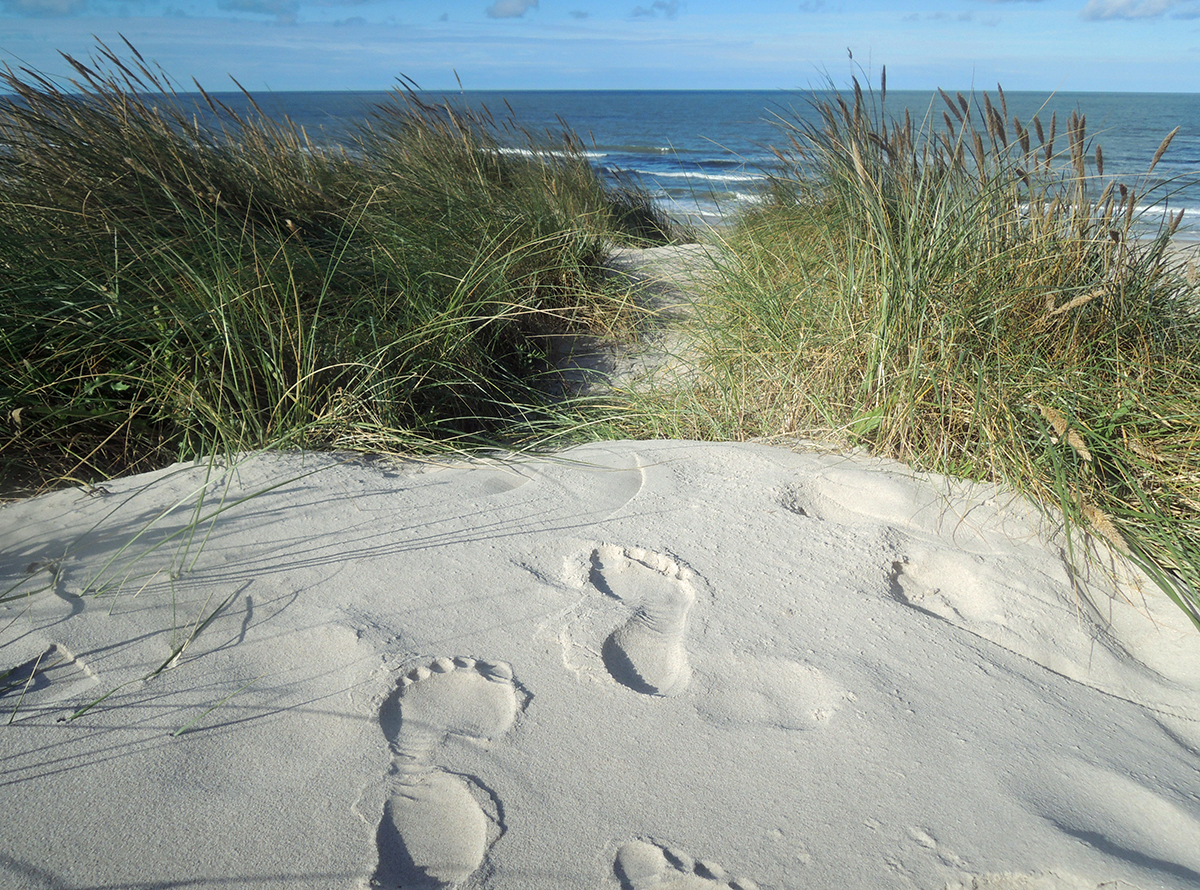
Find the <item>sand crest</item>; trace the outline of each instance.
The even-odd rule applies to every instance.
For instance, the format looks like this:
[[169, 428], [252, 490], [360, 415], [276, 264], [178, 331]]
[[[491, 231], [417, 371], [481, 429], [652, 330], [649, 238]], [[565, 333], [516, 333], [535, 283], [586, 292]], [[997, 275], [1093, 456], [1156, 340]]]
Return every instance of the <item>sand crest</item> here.
[[1114, 562], [1112, 571], [1074, 572], [1037, 512], [1008, 492], [910, 473], [896, 463], [759, 446], [662, 441], [597, 444], [537, 458], [421, 463], [311, 453], [252, 457], [223, 474], [185, 466], [0, 507], [0, 674], [0, 772], [6, 816], [0, 853], [0, 886], [18, 888], [494, 888], [498, 890], [767, 890], [869, 888], [1048, 890], [1200, 886], [1200, 633], [1146, 579]]

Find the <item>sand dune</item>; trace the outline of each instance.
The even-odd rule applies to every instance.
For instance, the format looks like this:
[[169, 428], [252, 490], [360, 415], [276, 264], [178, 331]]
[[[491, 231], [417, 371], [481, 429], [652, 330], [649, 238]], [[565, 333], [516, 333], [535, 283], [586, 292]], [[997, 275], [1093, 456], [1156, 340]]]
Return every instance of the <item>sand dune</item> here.
[[[1081, 574], [1068, 566], [1062, 543], [1025, 502], [1001, 490], [917, 475], [886, 461], [756, 446], [663, 441], [606, 443], [535, 458], [428, 464], [317, 454], [254, 456], [224, 475], [189, 466], [9, 504], [0, 510], [0, 670], [15, 669], [1, 698], [0, 777], [5, 808], [0, 883], [12, 888], [492, 888], [510, 890], [885, 888], [1192, 888], [1200, 885], [1200, 634], [1144, 577], [1114, 561]], [[188, 532], [195, 516], [221, 512]]]

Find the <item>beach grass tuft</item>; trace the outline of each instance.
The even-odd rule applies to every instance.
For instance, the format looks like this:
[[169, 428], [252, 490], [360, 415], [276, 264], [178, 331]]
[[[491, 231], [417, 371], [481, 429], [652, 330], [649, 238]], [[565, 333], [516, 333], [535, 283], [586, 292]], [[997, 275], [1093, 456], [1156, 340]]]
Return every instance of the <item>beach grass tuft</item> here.
[[[0, 75], [11, 97], [0, 112], [0, 474], [38, 486], [94, 481], [189, 460], [281, 447], [388, 452], [549, 445], [597, 436], [733, 440], [802, 438], [893, 457], [921, 470], [1014, 486], [1064, 522], [1069, 559], [1080, 564], [1099, 540], [1138, 563], [1200, 626], [1200, 305], [1195, 267], [1171, 252], [1182, 215], [1165, 210], [1171, 187], [1150, 177], [1175, 135], [1166, 135], [1141, 179], [1111, 178], [1084, 115], [1010, 117], [1004, 94], [941, 95], [922, 120], [885, 114], [886, 88], [814, 95], [815, 117], [779, 118], [778, 164], [759, 203], [727, 231], [690, 331], [697, 371], [587, 401], [561, 400], [546, 345], [559, 333], [628, 331], [637, 306], [599, 272], [608, 245], [667, 243], [677, 232], [643, 191], [603, 184], [573, 133], [531, 134], [509, 119], [428, 102], [410, 89], [397, 89], [350, 140], [332, 143], [285, 120], [238, 113], [199, 87], [200, 107], [131, 47], [126, 58], [102, 45], [66, 88], [27, 69]], [[208, 511], [198, 496], [179, 557], [227, 505]], [[115, 557], [123, 572], [143, 556], [134, 548]], [[229, 602], [196, 619], [189, 641]]]
[[64, 86], [35, 71], [6, 69], [0, 80], [9, 97], [0, 108], [0, 408], [0, 470], [10, 481], [87, 483], [184, 459], [270, 447], [424, 450], [549, 441], [570, 431], [575, 415], [547, 397], [547, 334], [615, 326], [624, 299], [607, 291], [597, 270], [609, 242], [659, 243], [672, 237], [669, 223], [643, 192], [604, 185], [572, 133], [532, 135], [510, 120], [425, 102], [409, 89], [397, 88], [356, 135], [337, 144], [258, 111], [240, 114], [203, 89], [186, 96], [131, 46], [124, 57], [102, 44], [87, 62], [68, 57], [75, 78]]
[[[761, 202], [728, 234], [713, 291], [702, 304], [692, 337], [701, 354], [693, 381], [624, 395], [617, 406], [618, 434], [710, 439], [804, 437], [900, 459], [917, 469], [1016, 486], [1062, 519], [1073, 561], [1086, 557], [1089, 530], [1140, 564], [1200, 627], [1200, 305], [1186, 265], [1171, 252], [1171, 239], [1183, 217], [1165, 209], [1171, 186], [1146, 178], [1125, 182], [1102, 176], [1103, 154], [1088, 133], [1085, 115], [1073, 113], [1066, 124], [1066, 152], [1054, 150], [1058, 116], [1024, 123], [1008, 115], [1003, 93], [941, 98], [921, 122], [883, 114], [884, 94], [862, 89], [856, 81], [853, 95], [815, 94], [813, 116], [780, 119], [779, 165]], [[1170, 133], [1150, 161], [1151, 171], [1170, 146]]]
[[[66, 57], [76, 76], [64, 86], [35, 71], [4, 69], [0, 85], [0, 233], [0, 496], [72, 483], [101, 494], [100, 480], [190, 460], [203, 469], [200, 485], [146, 523], [107, 557], [81, 593], [112, 598], [157, 582], [170, 588], [193, 567], [218, 516], [269, 489], [230, 498], [231, 475], [247, 456], [272, 447], [413, 453], [556, 444], [579, 437], [588, 420], [561, 392], [548, 348], [554, 334], [627, 329], [637, 309], [600, 268], [611, 244], [659, 244], [676, 238], [673, 225], [636, 184], [604, 184], [572, 132], [533, 134], [511, 119], [429, 102], [402, 84], [353, 135], [335, 141], [266, 115], [247, 93], [251, 112], [241, 114], [201, 87], [187, 95], [129, 45], [124, 57], [102, 44], [88, 62]], [[171, 614], [169, 654], [140, 684], [176, 666], [190, 645], [227, 611], [232, 594], [187, 616]], [[38, 573], [0, 592], [0, 602], [14, 603], [44, 591]], [[118, 686], [81, 705], [72, 721], [111, 699]], [[188, 732], [227, 696], [177, 731]], [[150, 559], [166, 547], [170, 569]]]

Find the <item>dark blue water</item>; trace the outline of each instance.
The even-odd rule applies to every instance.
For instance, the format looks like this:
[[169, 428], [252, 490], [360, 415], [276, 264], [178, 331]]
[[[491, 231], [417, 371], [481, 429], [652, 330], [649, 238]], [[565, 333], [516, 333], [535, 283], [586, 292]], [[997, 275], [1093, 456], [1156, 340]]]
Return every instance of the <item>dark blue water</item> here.
[[[665, 207], [678, 214], [711, 219], [728, 216], [752, 200], [774, 158], [769, 147], [786, 143], [787, 131], [779, 123], [814, 119], [809, 94], [780, 91], [567, 91], [468, 92], [452, 94], [421, 94], [424, 100], [487, 107], [497, 119], [513, 114], [531, 132], [558, 134], [564, 123], [583, 139], [593, 163], [609, 176], [635, 175]], [[1160, 202], [1146, 217], [1155, 220], [1164, 208], [1185, 210], [1185, 226], [1194, 225], [1193, 237], [1200, 237], [1200, 94], [1060, 93], [1048, 98], [1041, 93], [1006, 93], [1008, 112], [1027, 124], [1035, 112], [1048, 128], [1052, 112], [1058, 115], [1056, 150], [1066, 152], [1066, 121], [1072, 110], [1086, 115], [1088, 137], [1102, 144], [1106, 177], [1117, 178], [1149, 196], [1140, 206]], [[387, 99], [386, 93], [307, 92], [260, 95], [255, 98], [268, 115], [286, 115], [311, 132], [336, 141], [369, 116], [372, 105]], [[940, 97], [926, 92], [890, 91], [886, 98], [888, 115], [902, 116], [906, 106], [918, 124], [932, 114], [939, 122], [945, 107]], [[1148, 180], [1144, 175], [1162, 138], [1177, 126], [1182, 128]], [[235, 107], [242, 107], [242, 96], [221, 96]]]

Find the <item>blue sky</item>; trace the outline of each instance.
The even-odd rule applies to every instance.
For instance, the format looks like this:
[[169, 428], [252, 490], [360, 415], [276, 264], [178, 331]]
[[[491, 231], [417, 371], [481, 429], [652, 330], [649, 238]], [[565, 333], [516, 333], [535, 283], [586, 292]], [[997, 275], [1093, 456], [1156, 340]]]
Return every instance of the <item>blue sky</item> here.
[[0, 61], [56, 75], [67, 72], [57, 50], [85, 59], [94, 49], [93, 34], [116, 48], [121, 34], [183, 84], [194, 78], [213, 91], [230, 87], [229, 73], [251, 90], [388, 89], [402, 73], [428, 89], [453, 89], [456, 71], [467, 89], [794, 89], [822, 84], [825, 73], [842, 85], [857, 64], [874, 74], [886, 64], [890, 88], [963, 88], [1001, 84], [1008, 90], [1128, 90], [1200, 92], [1200, 0], [680, 0], [0, 0]]

